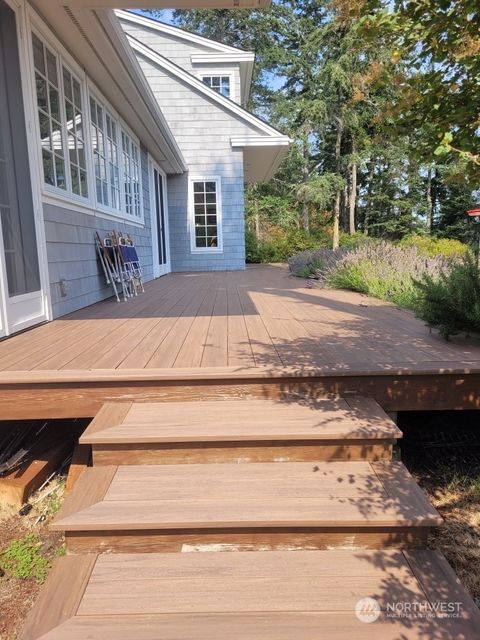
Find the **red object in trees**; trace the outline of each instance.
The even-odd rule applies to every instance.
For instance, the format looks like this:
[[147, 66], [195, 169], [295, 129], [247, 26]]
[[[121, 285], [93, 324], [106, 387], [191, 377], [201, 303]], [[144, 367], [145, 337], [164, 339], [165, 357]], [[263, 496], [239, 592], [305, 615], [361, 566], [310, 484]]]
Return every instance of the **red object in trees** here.
[[472, 217], [475, 217], [480, 216], [480, 208], [476, 208], [476, 209], [467, 210], [467, 214]]

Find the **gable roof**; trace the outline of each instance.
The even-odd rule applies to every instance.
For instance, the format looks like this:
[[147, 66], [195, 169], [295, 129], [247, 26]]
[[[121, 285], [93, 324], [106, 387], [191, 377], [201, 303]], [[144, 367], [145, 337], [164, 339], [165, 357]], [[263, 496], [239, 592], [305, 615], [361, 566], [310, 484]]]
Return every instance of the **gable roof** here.
[[160, 68], [166, 73], [174, 77], [215, 103], [228, 112], [232, 117], [249, 125], [255, 129], [251, 134], [239, 137], [232, 137], [230, 141], [233, 148], [244, 148], [245, 176], [248, 181], [264, 181], [269, 179], [275, 172], [286, 153], [291, 142], [290, 138], [228, 98], [215, 91], [203, 82], [131, 35], [126, 36], [133, 50], [142, 57]]
[[255, 53], [221, 43], [175, 26], [164, 23], [156, 19], [129, 11], [116, 10], [116, 14], [119, 19], [157, 32], [162, 35], [177, 38], [190, 44], [202, 46], [210, 51], [192, 52], [191, 61], [193, 65], [224, 63], [235, 63], [239, 65], [241, 83], [242, 105], [246, 105], [249, 98], [255, 59]]

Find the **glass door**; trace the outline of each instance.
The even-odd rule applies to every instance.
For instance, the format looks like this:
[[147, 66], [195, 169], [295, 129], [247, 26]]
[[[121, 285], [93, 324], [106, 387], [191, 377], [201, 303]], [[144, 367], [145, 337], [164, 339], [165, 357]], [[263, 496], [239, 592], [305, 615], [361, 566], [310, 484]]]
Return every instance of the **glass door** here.
[[4, 1], [0, 0], [0, 217], [0, 286], [2, 302], [2, 334], [6, 335], [25, 328], [45, 319], [44, 298], [41, 287], [33, 201], [29, 164], [22, 93], [15, 13]]
[[158, 277], [170, 272], [170, 261], [168, 235], [168, 222], [166, 192], [166, 178], [156, 165], [152, 163], [153, 175], [152, 220], [153, 258], [154, 264], [154, 277]]

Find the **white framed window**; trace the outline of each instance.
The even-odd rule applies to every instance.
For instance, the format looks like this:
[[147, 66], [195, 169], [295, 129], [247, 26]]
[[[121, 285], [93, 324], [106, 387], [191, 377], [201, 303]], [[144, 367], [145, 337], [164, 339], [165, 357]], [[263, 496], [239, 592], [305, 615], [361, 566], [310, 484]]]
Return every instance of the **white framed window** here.
[[202, 81], [208, 86], [218, 93], [228, 98], [231, 98], [231, 75], [202, 75]]
[[222, 229], [221, 182], [220, 177], [189, 177], [189, 202], [190, 218], [191, 248], [193, 252], [221, 252], [223, 248]]
[[126, 213], [132, 216], [141, 217], [141, 191], [140, 168], [140, 152], [138, 147], [129, 134], [128, 135], [122, 127], [121, 133], [122, 141], [123, 173], [124, 183], [124, 193]]
[[62, 112], [58, 56], [32, 31], [32, 42], [34, 66], [36, 99], [40, 133], [43, 173], [45, 184], [66, 191], [67, 187], [65, 152], [66, 145], [62, 123]]
[[71, 185], [71, 189], [74, 194], [88, 198], [87, 170], [84, 117], [82, 97], [82, 88], [80, 82], [66, 66], [62, 63], [62, 73], [63, 89], [66, 124], [67, 141], [69, 156], [69, 169]]
[[43, 196], [50, 201], [60, 200], [67, 201], [82, 211], [125, 219], [135, 224], [144, 224], [142, 184], [142, 159], [139, 140], [61, 45], [32, 12], [30, 26], [30, 36], [35, 92], [34, 98], [38, 119], [37, 135], [40, 141], [38, 153], [43, 175]]

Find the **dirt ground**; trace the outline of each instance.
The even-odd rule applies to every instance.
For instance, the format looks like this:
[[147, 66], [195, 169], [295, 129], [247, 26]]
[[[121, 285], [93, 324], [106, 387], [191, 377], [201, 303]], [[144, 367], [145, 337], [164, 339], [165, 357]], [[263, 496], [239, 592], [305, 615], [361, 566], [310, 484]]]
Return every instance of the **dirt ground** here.
[[[57, 557], [63, 553], [63, 538], [60, 533], [48, 531], [48, 523], [56, 512], [63, 496], [64, 486], [64, 478], [56, 478], [47, 488], [32, 497], [31, 503], [40, 498], [28, 514], [21, 516], [18, 511], [10, 508], [0, 510], [0, 640], [15, 640], [22, 623], [33, 604], [41, 588], [41, 582], [32, 576], [25, 578], [14, 577], [7, 571], [3, 569], [4, 559], [2, 552], [9, 548], [11, 542], [23, 539], [31, 533], [38, 539], [38, 554], [50, 564]], [[42, 495], [52, 490], [54, 491], [42, 499]]]
[[402, 460], [428, 495], [429, 499], [445, 520], [444, 525], [429, 537], [429, 546], [443, 553], [476, 603], [480, 608], [480, 441], [479, 412], [446, 412], [425, 414], [419, 413], [404, 417], [406, 423], [398, 422], [404, 434], [404, 440], [401, 446]]

